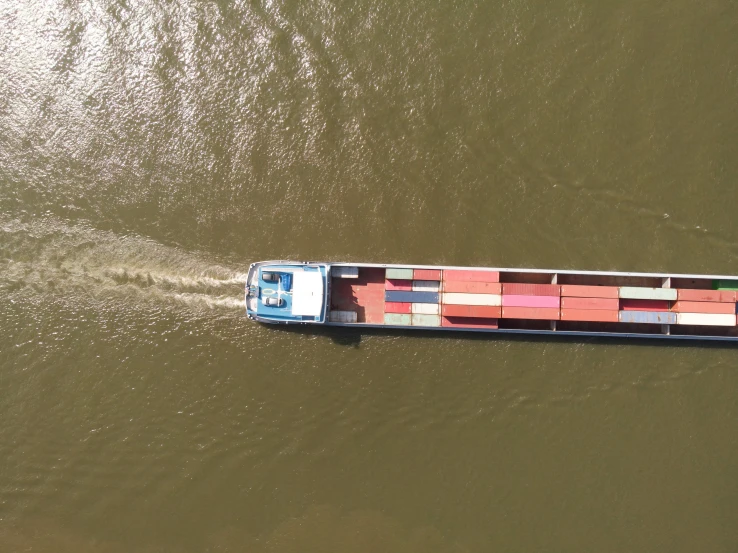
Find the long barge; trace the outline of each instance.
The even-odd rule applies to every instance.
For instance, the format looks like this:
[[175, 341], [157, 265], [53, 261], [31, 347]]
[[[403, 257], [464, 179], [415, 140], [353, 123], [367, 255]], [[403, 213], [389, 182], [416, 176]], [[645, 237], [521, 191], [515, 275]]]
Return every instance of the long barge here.
[[263, 323], [327, 325], [350, 327], [449, 330], [477, 332], [706, 340], [738, 340], [738, 277], [733, 276], [466, 267], [358, 263], [300, 262], [282, 260], [252, 263], [247, 277], [245, 298], [247, 317]]

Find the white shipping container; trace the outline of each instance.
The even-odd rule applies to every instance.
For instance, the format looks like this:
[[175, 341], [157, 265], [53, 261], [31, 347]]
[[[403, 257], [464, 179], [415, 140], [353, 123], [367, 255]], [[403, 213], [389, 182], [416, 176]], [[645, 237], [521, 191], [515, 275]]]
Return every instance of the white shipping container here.
[[501, 294], [483, 294], [461, 293], [442, 293], [442, 303], [452, 305], [494, 306], [501, 306], [502, 300]]
[[353, 311], [349, 311], [331, 310], [329, 313], [329, 322], [353, 323], [357, 323], [357, 313]]
[[412, 290], [417, 291], [438, 292], [440, 287], [440, 281], [414, 280], [412, 284]]
[[624, 286], [619, 288], [619, 297], [623, 299], [661, 300], [664, 301], [676, 301], [677, 297], [677, 289], [659, 288], [633, 287]]
[[713, 314], [691, 313], [677, 313], [677, 324], [690, 325], [726, 326], [736, 326], [737, 320], [736, 315], [728, 314]]
[[440, 305], [436, 304], [418, 303], [412, 303], [411, 308], [411, 312], [414, 314], [427, 314], [436, 315], [440, 314]]

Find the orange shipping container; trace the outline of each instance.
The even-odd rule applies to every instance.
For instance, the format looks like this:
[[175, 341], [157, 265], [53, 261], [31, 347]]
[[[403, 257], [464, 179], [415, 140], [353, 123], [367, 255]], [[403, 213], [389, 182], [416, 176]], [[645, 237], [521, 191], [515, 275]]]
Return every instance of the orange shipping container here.
[[501, 315], [501, 307], [497, 306], [456, 305], [442, 305], [442, 315], [449, 317], [464, 317], [487, 318], [499, 318]]
[[619, 311], [619, 300], [615, 298], [576, 297], [563, 297], [561, 300], [561, 306], [562, 308], [578, 310], [583, 309], [610, 310]]
[[737, 295], [735, 291], [722, 290], [707, 290], [685, 289], [678, 289], [677, 294], [677, 299], [681, 301], [708, 302], [735, 302], [737, 301], [736, 297]]
[[736, 303], [730, 303], [704, 302], [676, 301], [670, 310], [677, 313], [690, 313], [713, 314], [736, 314]]
[[578, 309], [561, 309], [561, 321], [604, 322], [619, 322], [619, 312], [616, 310], [579, 309]]
[[427, 269], [413, 269], [413, 280], [418, 280], [441, 281], [441, 270]]
[[579, 297], [602, 298], [619, 298], [619, 291], [618, 287], [606, 286], [593, 286], [571, 285], [561, 285], [561, 296]]
[[501, 294], [501, 283], [481, 282], [451, 281], [445, 281], [443, 284], [443, 291], [446, 292], [468, 293], [491, 294]]
[[502, 307], [502, 318], [529, 319], [558, 320], [559, 318], [559, 309], [555, 308], [538, 308], [516, 307]]
[[475, 328], [479, 328], [498, 329], [498, 323], [497, 319], [470, 318], [471, 317], [442, 317], [441, 326], [446, 327]]
[[486, 282], [499, 282], [499, 272], [495, 271], [469, 270], [443, 270], [443, 280], [448, 281]]

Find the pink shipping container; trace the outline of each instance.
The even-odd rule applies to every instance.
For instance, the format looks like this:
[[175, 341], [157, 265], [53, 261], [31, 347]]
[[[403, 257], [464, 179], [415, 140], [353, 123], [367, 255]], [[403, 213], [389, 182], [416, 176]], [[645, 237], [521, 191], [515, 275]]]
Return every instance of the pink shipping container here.
[[444, 281], [443, 286], [443, 291], [446, 292], [468, 293], [491, 294], [501, 294], [501, 283], [476, 282], [456, 281]]
[[394, 291], [394, 290], [401, 291], [412, 291], [412, 280], [387, 279], [385, 282], [385, 290], [389, 290]]
[[560, 308], [560, 298], [552, 296], [509, 295], [502, 295], [502, 307], [521, 307], [544, 308]]
[[619, 311], [615, 310], [581, 309], [561, 309], [561, 320], [564, 321], [600, 322], [619, 322]]
[[559, 285], [547, 284], [535, 284], [513, 283], [503, 283], [502, 288], [503, 295], [517, 295], [540, 296], [560, 296], [561, 287]]
[[558, 320], [560, 315], [560, 312], [558, 308], [537, 308], [515, 307], [502, 307], [502, 318], [529, 319]]
[[446, 327], [486, 328], [493, 329], [498, 329], [498, 323], [497, 319], [487, 319], [467, 317], [442, 317], [441, 326]]
[[443, 280], [448, 281], [459, 281], [482, 282], [499, 282], [499, 272], [493, 271], [469, 270], [452, 270], [443, 270]]
[[637, 311], [660, 312], [664, 312], [669, 311], [669, 301], [665, 300], [652, 300], [630, 299], [620, 299], [620, 310], [625, 311]]
[[721, 290], [707, 290], [685, 289], [677, 289], [677, 296], [678, 300], [701, 302], [724, 302], [728, 303], [737, 301], [736, 297], [737, 295], [735, 291]]
[[619, 298], [619, 288], [612, 286], [593, 286], [571, 285], [561, 285], [561, 296], [597, 298], [611, 298], [609, 299]]
[[670, 310], [677, 313], [691, 313], [714, 314], [736, 314], [736, 303], [730, 303], [704, 302], [676, 301]]
[[421, 269], [413, 269], [413, 280], [420, 280], [441, 281], [441, 270]]
[[619, 299], [589, 297], [561, 297], [561, 309], [567, 309], [580, 310], [584, 309], [605, 310], [613, 310], [617, 312], [619, 309]]
[[385, 302], [384, 313], [393, 313], [410, 314], [412, 304], [404, 302]]

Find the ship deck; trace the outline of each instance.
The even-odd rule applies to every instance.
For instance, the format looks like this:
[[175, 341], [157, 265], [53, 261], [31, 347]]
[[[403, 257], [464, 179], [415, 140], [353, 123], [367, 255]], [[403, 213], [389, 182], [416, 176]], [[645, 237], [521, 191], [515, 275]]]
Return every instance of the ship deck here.
[[357, 312], [357, 323], [384, 324], [385, 294], [385, 268], [369, 268], [361, 267], [358, 278], [353, 279], [339, 278], [333, 278], [331, 284], [331, 310], [352, 311]]

